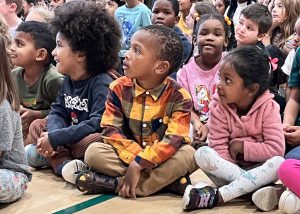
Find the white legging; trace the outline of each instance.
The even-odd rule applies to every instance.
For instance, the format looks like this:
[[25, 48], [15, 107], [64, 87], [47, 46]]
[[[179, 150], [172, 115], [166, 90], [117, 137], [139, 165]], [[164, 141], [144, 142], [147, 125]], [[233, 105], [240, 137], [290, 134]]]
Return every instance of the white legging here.
[[225, 202], [229, 201], [240, 196], [254, 191], [265, 185], [269, 184], [278, 180], [277, 171], [279, 167], [284, 160], [284, 158], [279, 156], [272, 157], [261, 165], [258, 166], [247, 171], [241, 168], [237, 165], [226, 160], [220, 157], [216, 151], [209, 147], [205, 146], [199, 148], [195, 154], [195, 159], [197, 164], [212, 180], [219, 187], [219, 191], [224, 201]]

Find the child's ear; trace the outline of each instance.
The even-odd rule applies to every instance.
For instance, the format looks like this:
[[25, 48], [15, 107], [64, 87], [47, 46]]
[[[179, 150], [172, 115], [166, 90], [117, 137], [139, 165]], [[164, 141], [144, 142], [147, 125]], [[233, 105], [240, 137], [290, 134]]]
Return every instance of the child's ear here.
[[248, 85], [249, 91], [249, 97], [252, 97], [256, 95], [259, 89], [259, 84], [258, 83], [255, 83], [251, 84], [249, 87]]
[[179, 20], [180, 20], [180, 16], [176, 16], [175, 19], [175, 25], [178, 24]]
[[15, 13], [17, 9], [17, 4], [15, 3], [11, 3], [9, 7], [10, 12], [14, 12]]
[[48, 54], [47, 50], [45, 48], [41, 48], [37, 50], [37, 54], [35, 60], [38, 61], [43, 61], [47, 58]]
[[192, 37], [192, 45], [196, 46], [197, 44], [197, 36], [193, 34]]
[[258, 41], [262, 41], [263, 39], [266, 35], [266, 33], [261, 33], [263, 34], [259, 34], [258, 37]]
[[160, 75], [164, 74], [169, 71], [170, 65], [171, 64], [167, 61], [161, 61], [155, 69], [154, 68], [155, 73], [159, 74]]
[[84, 62], [86, 59], [86, 55], [82, 52], [78, 52], [78, 58], [77, 58], [79, 62]]

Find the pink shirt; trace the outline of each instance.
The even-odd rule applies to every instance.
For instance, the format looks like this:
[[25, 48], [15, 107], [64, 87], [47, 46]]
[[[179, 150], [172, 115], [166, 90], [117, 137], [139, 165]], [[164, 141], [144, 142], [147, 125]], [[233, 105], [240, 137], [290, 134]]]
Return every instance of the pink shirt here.
[[199, 113], [200, 120], [203, 122], [207, 122], [209, 115], [209, 104], [214, 93], [216, 88], [216, 84], [219, 78], [219, 72], [220, 62], [217, 64], [210, 70], [205, 71], [198, 66], [195, 61], [195, 57], [192, 57], [189, 62], [180, 69], [177, 73], [177, 80], [179, 84], [183, 87], [191, 94], [193, 102], [194, 109]]
[[234, 105], [223, 105], [218, 102], [218, 95], [216, 94], [210, 105], [210, 117], [208, 122], [208, 126], [210, 131], [208, 137], [210, 142], [209, 146], [215, 150], [223, 158], [234, 163], [236, 163], [231, 157], [229, 151], [229, 146], [234, 138], [243, 141], [244, 145], [244, 160], [238, 163], [242, 165], [247, 166], [262, 162], [264, 162], [274, 156], [284, 156], [285, 144], [284, 137], [279, 110], [279, 105], [271, 98], [275, 97], [269, 91], [265, 91], [255, 102], [247, 114], [244, 116], [239, 117], [236, 112], [236, 109]]

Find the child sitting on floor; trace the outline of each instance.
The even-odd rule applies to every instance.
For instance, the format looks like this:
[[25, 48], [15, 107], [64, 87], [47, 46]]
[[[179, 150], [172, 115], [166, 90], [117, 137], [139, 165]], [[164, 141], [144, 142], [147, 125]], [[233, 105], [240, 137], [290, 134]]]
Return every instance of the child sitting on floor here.
[[195, 151], [189, 144], [188, 134], [192, 104], [191, 98], [187, 91], [167, 75], [177, 69], [181, 62], [183, 49], [180, 38], [172, 29], [159, 25], [152, 25], [143, 28], [133, 35], [131, 42], [131, 48], [125, 55], [124, 65], [125, 77], [120, 78], [111, 84], [104, 114], [101, 122], [103, 141], [90, 145], [85, 154], [85, 163], [95, 171], [83, 171], [77, 176], [76, 184], [80, 190], [86, 193], [94, 193], [116, 192], [119, 196], [133, 198], [137, 196], [147, 196], [157, 192], [165, 187], [167, 191], [182, 195], [186, 187], [190, 183], [189, 174], [195, 171], [195, 162], [193, 156]]
[[221, 63], [220, 70], [220, 80], [217, 86], [217, 93], [210, 105], [210, 109], [211, 113], [208, 121], [209, 133], [208, 138], [210, 142], [209, 147], [205, 146], [198, 149], [195, 155], [196, 164], [210, 177], [217, 187], [213, 187], [201, 184], [187, 187], [183, 198], [184, 204], [184, 210], [191, 210], [207, 208], [211, 208], [258, 189], [268, 184], [278, 180], [277, 171], [280, 165], [284, 161], [283, 157], [285, 148], [284, 138], [278, 104], [273, 100], [273, 96], [268, 90], [269, 72], [271, 68], [270, 61], [262, 51], [252, 46], [244, 46], [231, 52], [225, 56]]
[[[35, 144], [27, 148], [26, 152], [29, 163], [32, 167], [39, 167], [51, 165], [57, 175], [61, 176], [69, 171], [72, 166], [68, 165], [69, 161], [75, 159], [83, 159], [86, 148], [92, 143], [101, 139], [100, 133], [102, 129], [99, 125], [104, 111], [106, 98], [108, 91], [108, 87], [113, 79], [108, 73], [118, 62], [119, 41], [121, 37], [121, 33], [115, 20], [104, 11], [101, 6], [93, 2], [81, 2], [75, 1], [64, 4], [55, 10], [55, 16], [51, 23], [52, 26], [57, 33], [56, 38], [56, 47], [52, 53], [57, 64], [57, 70], [65, 76], [63, 84], [55, 103], [52, 104], [50, 113], [47, 120], [35, 120], [32, 124], [29, 131], [33, 137]], [[75, 184], [76, 175], [73, 174], [67, 177], [63, 176], [65, 180]], [[79, 171], [84, 170], [83, 165], [78, 164], [76, 170]], [[42, 156], [46, 156], [47, 162]]]

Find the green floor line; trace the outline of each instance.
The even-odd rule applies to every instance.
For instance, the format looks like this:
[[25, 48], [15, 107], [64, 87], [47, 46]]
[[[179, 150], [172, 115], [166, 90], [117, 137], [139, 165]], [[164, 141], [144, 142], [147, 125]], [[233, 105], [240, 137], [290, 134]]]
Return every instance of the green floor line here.
[[113, 198], [117, 196], [116, 195], [104, 194], [88, 200], [72, 206], [56, 212], [52, 214], [69, 214], [81, 211], [82, 210], [90, 207], [103, 202], [105, 201]]

